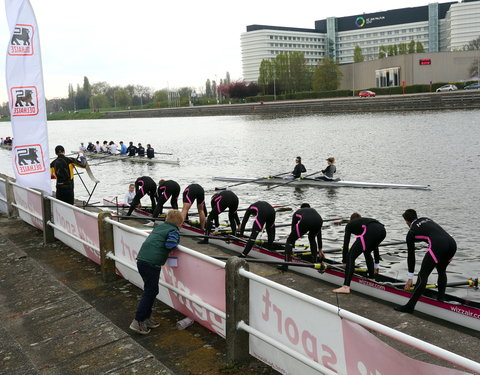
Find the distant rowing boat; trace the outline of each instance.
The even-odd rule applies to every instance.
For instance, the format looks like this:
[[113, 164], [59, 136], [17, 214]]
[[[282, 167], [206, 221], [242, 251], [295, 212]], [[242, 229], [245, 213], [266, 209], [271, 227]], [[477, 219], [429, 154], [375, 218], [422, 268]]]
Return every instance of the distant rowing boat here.
[[272, 178], [266, 177], [262, 179], [248, 178], [224, 177], [213, 177], [213, 180], [234, 183], [248, 182], [260, 184], [285, 184], [290, 187], [295, 186], [331, 187], [346, 187], [369, 188], [386, 188], [409, 189], [430, 190], [430, 185], [420, 185], [402, 184], [384, 183], [364, 182], [337, 180], [339, 181], [325, 181], [312, 178], [301, 178], [286, 184], [290, 180], [279, 178]]
[[[445, 295], [445, 301], [437, 301], [437, 291], [433, 289], [427, 289], [420, 298], [415, 310], [437, 318], [475, 330], [480, 332], [480, 303], [448, 294]], [[367, 278], [355, 272], [351, 282], [351, 289], [378, 299], [401, 305], [405, 304], [411, 297], [411, 293], [403, 290], [405, 282], [385, 275], [377, 275], [375, 280]], [[327, 267], [323, 273], [314, 268], [312, 263], [295, 258], [291, 261], [299, 266], [290, 265], [288, 269], [299, 273], [337, 285], [343, 285], [344, 279], [344, 273], [339, 263], [332, 260], [327, 260]], [[230, 240], [210, 238], [209, 243], [238, 253], [242, 253], [246, 244], [246, 239], [230, 236]], [[255, 245], [248, 256], [266, 261], [282, 262], [284, 258], [283, 254]], [[190, 233], [202, 236], [204, 232], [194, 226], [184, 223], [181, 229], [181, 233]], [[140, 209], [136, 209], [132, 214], [147, 219], [152, 215]], [[123, 204], [117, 204], [111, 200], [105, 199], [103, 204], [121, 208], [126, 208]]]
[[11, 145], [0, 143], [0, 148], [2, 148], [8, 150], [12, 150], [12, 145]]
[[[113, 160], [118, 160], [134, 162], [147, 163], [155, 163], [166, 164], [179, 165], [180, 163], [179, 159], [169, 159], [151, 158], [136, 156], [131, 156], [116, 154], [97, 153], [87, 152], [85, 154], [88, 159], [105, 159], [115, 161]], [[70, 151], [73, 153], [79, 151]]]

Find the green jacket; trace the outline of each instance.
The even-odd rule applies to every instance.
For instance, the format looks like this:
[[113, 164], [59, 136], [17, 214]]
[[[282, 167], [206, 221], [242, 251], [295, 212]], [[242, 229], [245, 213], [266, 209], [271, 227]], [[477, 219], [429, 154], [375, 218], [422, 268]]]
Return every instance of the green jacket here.
[[136, 259], [153, 265], [160, 266], [164, 265], [166, 263], [168, 256], [172, 249], [167, 249], [165, 246], [168, 234], [173, 231], [179, 233], [178, 227], [171, 223], [165, 222], [155, 227], [142, 245]]

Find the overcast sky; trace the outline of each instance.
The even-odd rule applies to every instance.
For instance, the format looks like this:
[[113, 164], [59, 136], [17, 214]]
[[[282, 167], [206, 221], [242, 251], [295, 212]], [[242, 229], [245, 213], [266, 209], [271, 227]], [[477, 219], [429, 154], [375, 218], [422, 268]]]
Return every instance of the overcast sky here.
[[[128, 0], [30, 0], [38, 22], [42, 53], [45, 90], [48, 99], [67, 96], [68, 83], [82, 84], [84, 75], [89, 78], [90, 83], [105, 81], [112, 85], [138, 84], [151, 87], [156, 90], [168, 87], [175, 88], [187, 86], [202, 90], [207, 79], [213, 80], [223, 78], [228, 70], [232, 80], [242, 79], [240, 36], [249, 24], [260, 24], [314, 29], [314, 21], [331, 17], [340, 17], [400, 8], [426, 5], [432, 1], [414, 0], [363, 0], [339, 0], [335, 1], [307, 0], [284, 1], [270, 0], [229, 2], [217, 0], [194, 1]], [[4, 64], [8, 39], [8, 29], [4, 9], [0, 14], [0, 45], [3, 45], [0, 69], [5, 72]], [[5, 102], [7, 97], [3, 72], [1, 82], [0, 101]]]

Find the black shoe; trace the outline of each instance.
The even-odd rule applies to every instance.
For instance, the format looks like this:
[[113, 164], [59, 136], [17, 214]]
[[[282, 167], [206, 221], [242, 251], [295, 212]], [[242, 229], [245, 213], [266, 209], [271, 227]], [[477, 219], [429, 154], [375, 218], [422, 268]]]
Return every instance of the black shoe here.
[[246, 254], [242, 253], [237, 256], [240, 258], [245, 258], [248, 256]]
[[283, 271], [288, 271], [288, 266], [286, 265], [279, 265], [278, 264], [277, 269]]
[[406, 305], [399, 305], [394, 307], [394, 310], [401, 312], [408, 313], [413, 313], [414, 309]]
[[209, 242], [207, 238], [205, 238], [196, 242], [199, 244], [208, 244]]

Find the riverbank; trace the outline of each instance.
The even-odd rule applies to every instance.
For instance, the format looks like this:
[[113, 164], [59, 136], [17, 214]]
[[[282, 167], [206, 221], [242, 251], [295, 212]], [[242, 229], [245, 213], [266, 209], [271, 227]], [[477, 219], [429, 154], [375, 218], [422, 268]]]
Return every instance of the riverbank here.
[[[4, 215], [0, 216], [0, 326], [0, 332], [5, 339], [0, 345], [0, 373], [59, 374], [87, 374], [100, 373], [123, 374], [136, 372], [144, 374], [217, 375], [228, 373], [233, 375], [248, 374], [273, 375], [275, 371], [252, 357], [250, 363], [244, 367], [236, 367], [226, 362], [225, 340], [197, 324], [179, 332], [174, 324], [184, 316], [157, 300], [153, 316], [162, 325], [146, 336], [138, 335], [128, 329], [141, 291], [120, 277], [110, 283], [102, 282], [100, 267], [59, 241], [46, 245], [42, 243], [42, 232], [17, 219], [7, 219]], [[372, 299], [356, 293], [348, 296], [338, 296], [330, 292], [333, 285], [289, 272], [281, 272], [272, 266], [251, 264], [251, 271], [264, 277], [358, 314], [473, 360], [478, 358], [477, 345], [480, 333], [417, 313], [413, 315], [394, 312], [391, 304]], [[453, 365], [388, 338], [382, 338], [390, 345], [405, 354], [416, 359], [448, 367]], [[191, 239], [182, 238], [183, 245], [206, 254], [227, 254], [214, 246], [200, 246]]]

